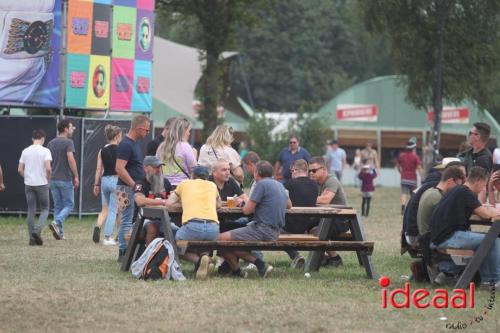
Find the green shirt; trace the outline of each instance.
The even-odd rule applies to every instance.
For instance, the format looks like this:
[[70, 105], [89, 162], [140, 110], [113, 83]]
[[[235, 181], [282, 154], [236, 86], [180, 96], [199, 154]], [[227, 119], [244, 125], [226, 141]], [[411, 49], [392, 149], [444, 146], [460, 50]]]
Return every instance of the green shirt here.
[[320, 196], [326, 188], [327, 189], [328, 189], [335, 194], [334, 198], [331, 200], [330, 204], [345, 205], [347, 205], [347, 201], [345, 193], [341, 185], [336, 177], [330, 174], [324, 184], [320, 185], [319, 192]]
[[422, 235], [429, 231], [429, 226], [430, 218], [435, 208], [443, 196], [443, 195], [439, 189], [433, 187], [426, 190], [422, 195], [418, 206], [417, 217], [417, 222], [419, 233], [419, 235]]

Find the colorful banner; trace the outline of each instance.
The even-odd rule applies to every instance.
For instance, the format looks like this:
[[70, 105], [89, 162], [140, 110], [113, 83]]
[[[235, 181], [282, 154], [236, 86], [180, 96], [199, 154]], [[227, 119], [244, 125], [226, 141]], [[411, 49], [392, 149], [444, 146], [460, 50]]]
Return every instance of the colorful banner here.
[[67, 107], [78, 108], [86, 108], [87, 104], [86, 100], [87, 100], [88, 79], [88, 74], [90, 63], [89, 55], [75, 54], [69, 54], [67, 57], [66, 84], [66, 100], [65, 104]]
[[132, 106], [132, 110], [142, 112], [149, 112], [152, 108], [152, 62], [148, 61], [136, 61], [134, 65], [134, 80], [133, 87]]
[[142, 60], [147, 60], [151, 61], [153, 57], [153, 38], [154, 28], [153, 24], [154, 20], [154, 16], [152, 12], [148, 11], [141, 10], [137, 10], [137, 26], [135, 54], [135, 58]]
[[68, 24], [67, 45], [68, 51], [66, 71], [65, 105], [69, 107], [87, 109], [108, 109], [115, 111], [152, 112], [152, 69], [153, 47], [154, 17], [154, 0], [69, 0], [68, 11]]
[[127, 59], [113, 59], [112, 64], [111, 97], [112, 95], [111, 104], [111, 108], [114, 110], [131, 110], [134, 76], [134, 61]]
[[0, 28], [0, 105], [34, 106], [41, 107], [60, 107], [59, 73], [60, 53], [61, 19], [61, 0], [30, 1], [12, 0], [0, 0], [0, 12], [2, 16], [2, 24]]
[[136, 9], [128, 7], [115, 6], [113, 12], [113, 38], [112, 40], [113, 44], [112, 57], [117, 58], [134, 59], [135, 55], [136, 22]]
[[368, 104], [370, 105], [354, 104], [341, 104], [337, 106], [336, 113], [336, 119], [339, 121], [355, 121], [372, 122], [376, 122], [378, 118], [378, 109], [376, 105]]
[[91, 55], [89, 69], [88, 73], [91, 74], [88, 81], [87, 96], [87, 108], [107, 109], [109, 107], [110, 87], [110, 78], [111, 74], [110, 67], [110, 58], [106, 56]]
[[[470, 113], [468, 107], [461, 107], [443, 106], [442, 117], [442, 124], [469, 124], [469, 115]], [[432, 124], [434, 121], [434, 115], [433, 108], [429, 106], [428, 111], [428, 122]]]

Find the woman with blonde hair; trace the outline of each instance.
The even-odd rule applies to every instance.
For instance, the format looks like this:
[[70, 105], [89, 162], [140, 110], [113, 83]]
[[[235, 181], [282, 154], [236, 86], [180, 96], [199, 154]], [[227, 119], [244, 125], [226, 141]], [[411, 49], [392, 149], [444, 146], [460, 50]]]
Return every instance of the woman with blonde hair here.
[[190, 178], [191, 171], [196, 165], [196, 152], [188, 142], [191, 129], [191, 124], [186, 118], [177, 118], [172, 124], [165, 141], [160, 144], [156, 154], [164, 164], [163, 169], [163, 173], [173, 187], [175, 187], [182, 181]]
[[207, 139], [207, 142], [201, 148], [198, 163], [211, 169], [218, 159], [224, 159], [230, 163], [231, 171], [232, 176], [241, 184], [243, 181], [244, 174], [241, 165], [241, 159], [239, 154], [235, 149], [231, 147], [231, 144], [234, 140], [232, 127], [228, 127], [227, 125], [219, 125]]
[[122, 131], [120, 127], [109, 124], [104, 129], [106, 138], [108, 142], [98, 153], [97, 158], [97, 164], [93, 192], [96, 197], [101, 193], [102, 207], [101, 211], [98, 216], [97, 222], [93, 234], [93, 241], [99, 244], [100, 233], [102, 225], [105, 221], [105, 225], [103, 245], [117, 245], [112, 236], [118, 212], [118, 205], [115, 192], [118, 179], [115, 169], [117, 152], [117, 147], [122, 138]]

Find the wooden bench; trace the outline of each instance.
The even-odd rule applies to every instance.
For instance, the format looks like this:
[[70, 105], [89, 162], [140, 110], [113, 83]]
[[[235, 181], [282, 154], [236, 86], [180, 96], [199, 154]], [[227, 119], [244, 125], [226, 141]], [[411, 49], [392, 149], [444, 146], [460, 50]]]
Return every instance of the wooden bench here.
[[202, 251], [223, 250], [242, 250], [246, 251], [257, 250], [278, 251], [294, 249], [294, 250], [315, 251], [361, 251], [368, 255], [372, 254], [374, 246], [374, 242], [356, 241], [331, 241], [309, 240], [288, 240], [266, 241], [192, 241], [182, 240], [177, 242], [179, 254], [183, 254], [190, 250]]

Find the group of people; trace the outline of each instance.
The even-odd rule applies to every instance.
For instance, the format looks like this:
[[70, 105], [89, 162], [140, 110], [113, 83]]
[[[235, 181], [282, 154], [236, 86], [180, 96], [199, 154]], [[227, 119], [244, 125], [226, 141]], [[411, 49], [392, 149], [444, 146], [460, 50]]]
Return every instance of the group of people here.
[[[402, 242], [413, 248], [420, 247], [424, 254], [424, 261], [427, 267], [432, 263], [430, 256], [431, 249], [456, 248], [461, 249], [476, 250], [484, 239], [485, 234], [470, 231], [470, 219], [473, 214], [487, 220], [500, 217], [500, 212], [495, 207], [493, 192], [500, 187], [500, 171], [492, 170], [492, 156], [487, 146], [490, 133], [490, 126], [480, 122], [474, 124], [468, 134], [470, 148], [462, 153], [456, 158], [444, 158], [441, 163], [434, 167], [410, 199], [404, 212], [403, 221], [404, 236]], [[480, 275], [482, 283], [488, 286], [494, 283], [498, 289], [500, 281], [500, 240], [497, 238], [480, 267]], [[444, 284], [455, 279], [462, 269], [449, 260], [442, 260], [434, 267], [429, 267], [431, 281], [438, 284]], [[488, 199], [492, 205], [487, 206], [483, 205]]]

